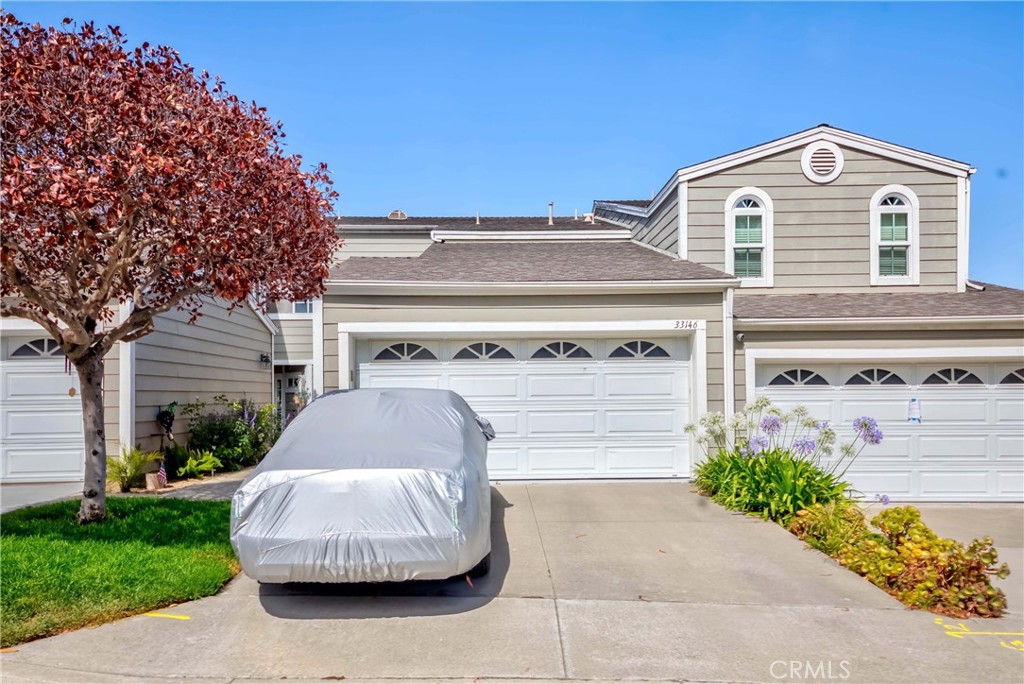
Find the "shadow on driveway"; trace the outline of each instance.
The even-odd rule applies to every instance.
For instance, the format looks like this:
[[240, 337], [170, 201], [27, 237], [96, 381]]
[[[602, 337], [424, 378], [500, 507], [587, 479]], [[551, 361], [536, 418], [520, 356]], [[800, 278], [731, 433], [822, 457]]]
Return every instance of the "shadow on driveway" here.
[[462, 575], [444, 580], [417, 580], [402, 582], [324, 584], [312, 583], [260, 584], [259, 599], [265, 611], [272, 616], [285, 619], [354, 619], [452, 615], [477, 609], [487, 604], [500, 594], [510, 563], [509, 547], [504, 523], [505, 509], [511, 506], [498, 490], [491, 487], [491, 558], [490, 571], [486, 576], [472, 580], [472, 584]]

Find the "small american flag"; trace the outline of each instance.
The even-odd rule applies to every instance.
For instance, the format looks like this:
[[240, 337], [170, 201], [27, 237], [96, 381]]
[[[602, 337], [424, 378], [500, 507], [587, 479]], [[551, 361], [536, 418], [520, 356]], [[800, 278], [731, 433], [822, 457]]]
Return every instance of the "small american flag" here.
[[161, 460], [157, 474], [157, 478], [159, 487], [163, 488], [168, 486], [167, 475], [164, 462]]

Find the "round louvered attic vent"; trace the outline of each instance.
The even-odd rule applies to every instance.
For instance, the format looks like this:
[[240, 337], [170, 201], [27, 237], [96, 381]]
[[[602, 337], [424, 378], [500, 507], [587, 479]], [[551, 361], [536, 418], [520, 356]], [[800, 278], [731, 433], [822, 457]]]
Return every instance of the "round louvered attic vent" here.
[[836, 179], [842, 171], [844, 160], [841, 150], [835, 145], [829, 142], [821, 141], [807, 146], [802, 155], [801, 164], [804, 175], [814, 183], [827, 183]]

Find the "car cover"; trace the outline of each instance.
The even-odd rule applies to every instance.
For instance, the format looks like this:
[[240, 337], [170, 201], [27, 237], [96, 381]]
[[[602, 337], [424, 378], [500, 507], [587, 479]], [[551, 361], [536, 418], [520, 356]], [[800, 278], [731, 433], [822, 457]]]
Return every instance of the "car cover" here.
[[231, 541], [246, 574], [262, 582], [369, 582], [448, 578], [469, 571], [490, 552], [490, 493], [486, 464], [487, 441], [495, 435], [489, 423], [474, 412], [462, 397], [452, 391], [423, 389], [364, 389], [326, 393], [297, 414], [259, 466], [247, 477], [232, 499]]

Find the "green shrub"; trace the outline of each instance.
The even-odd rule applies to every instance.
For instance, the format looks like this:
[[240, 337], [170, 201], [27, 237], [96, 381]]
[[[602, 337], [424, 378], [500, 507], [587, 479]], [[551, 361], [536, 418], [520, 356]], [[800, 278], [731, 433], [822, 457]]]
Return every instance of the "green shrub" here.
[[1004, 593], [991, 585], [991, 576], [1006, 578], [1010, 573], [1007, 565], [996, 566], [998, 556], [990, 538], [975, 540], [965, 547], [954, 540], [939, 537], [921, 521], [919, 511], [910, 506], [887, 509], [872, 519], [871, 523], [878, 531], [871, 530], [862, 511], [851, 503], [818, 505], [799, 512], [789, 525], [791, 531], [812, 546], [826, 552], [847, 568], [861, 575], [908, 606], [962, 618], [977, 617], [999, 617], [1007, 606]]
[[208, 474], [212, 475], [217, 468], [223, 467], [223, 463], [208, 450], [206, 451], [190, 451], [189, 456], [184, 465], [178, 469], [178, 473], [179, 477], [190, 478], [200, 478]]
[[107, 481], [115, 483], [121, 492], [129, 492], [132, 487], [141, 485], [147, 468], [149, 464], [162, 458], [160, 453], [142, 451], [140, 448], [122, 444], [120, 448], [120, 456], [107, 456]]
[[190, 448], [211, 451], [227, 470], [235, 470], [258, 463], [280, 435], [281, 427], [276, 406], [270, 404], [259, 406], [248, 400], [230, 401], [223, 394], [215, 397], [216, 408], [210, 411], [205, 403], [198, 400], [185, 405], [181, 412], [189, 418]]
[[811, 461], [787, 451], [776, 449], [761, 453], [756, 457], [749, 457], [722, 449], [696, 468], [695, 486], [700, 491], [727, 508], [759, 515], [763, 518], [785, 523], [799, 511], [818, 503], [832, 502], [842, 498], [848, 487], [837, 475], [826, 472]]
[[189, 453], [185, 445], [177, 443], [173, 443], [169, 446], [165, 447], [163, 454], [166, 472], [169, 478], [177, 477], [177, 472], [188, 461]]

